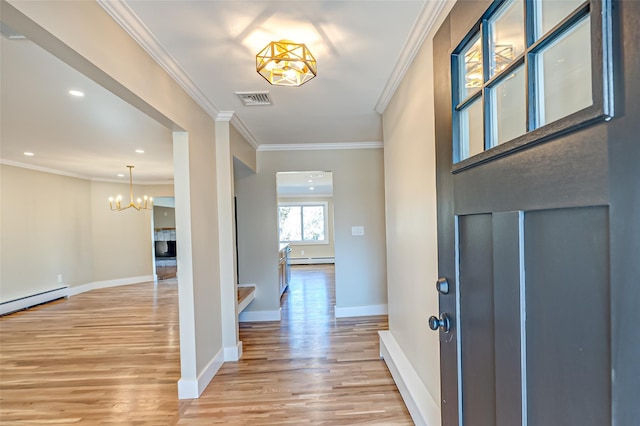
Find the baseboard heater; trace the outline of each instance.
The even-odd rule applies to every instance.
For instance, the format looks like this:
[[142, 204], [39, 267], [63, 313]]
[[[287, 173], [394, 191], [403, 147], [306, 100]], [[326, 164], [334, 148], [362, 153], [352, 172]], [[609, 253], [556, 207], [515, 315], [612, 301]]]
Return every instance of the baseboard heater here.
[[36, 294], [13, 300], [0, 303], [0, 315], [4, 315], [8, 314], [42, 304], [62, 298], [68, 297], [68, 286], [64, 286], [59, 288]]
[[303, 258], [297, 257], [299, 258], [290, 258], [289, 263], [293, 265], [310, 264], [335, 264], [335, 257], [321, 257], [307, 258]]

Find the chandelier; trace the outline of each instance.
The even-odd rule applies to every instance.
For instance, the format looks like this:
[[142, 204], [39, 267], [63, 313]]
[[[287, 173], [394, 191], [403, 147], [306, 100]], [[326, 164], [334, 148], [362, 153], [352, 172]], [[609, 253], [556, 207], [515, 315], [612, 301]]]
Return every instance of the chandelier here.
[[261, 52], [256, 55], [256, 71], [272, 85], [295, 86], [300, 86], [316, 76], [317, 74], [316, 60], [304, 43], [300, 44], [287, 40], [282, 40], [269, 43]]
[[152, 210], [153, 206], [153, 198], [145, 196], [142, 198], [137, 198], [136, 202], [134, 202], [133, 190], [132, 177], [132, 170], [134, 166], [128, 164], [130, 178], [130, 203], [124, 207], [122, 207], [122, 198], [121, 194], [116, 197], [109, 197], [109, 206], [112, 211], [120, 211], [128, 209], [133, 208], [139, 211], [142, 210]]

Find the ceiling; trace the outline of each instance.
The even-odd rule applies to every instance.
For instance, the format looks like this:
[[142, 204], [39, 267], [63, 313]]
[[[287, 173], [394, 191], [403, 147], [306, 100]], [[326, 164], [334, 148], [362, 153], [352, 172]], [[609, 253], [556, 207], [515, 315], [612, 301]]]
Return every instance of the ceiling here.
[[280, 172], [276, 174], [277, 196], [283, 198], [290, 197], [333, 197], [333, 185], [332, 172], [326, 171], [302, 171], [300, 172]]
[[[214, 118], [219, 111], [234, 111], [232, 123], [254, 147], [261, 149], [281, 149], [288, 147], [380, 145], [382, 140], [381, 113], [424, 36], [424, 27], [432, 23], [441, 1], [409, 0], [382, 0], [284, 1], [165, 1], [99, 0], [100, 5], [141, 44], [185, 89]], [[2, 144], [0, 154], [3, 163], [33, 166], [93, 179], [117, 180], [116, 173], [126, 173], [126, 164], [135, 164], [134, 181], [167, 182], [173, 175], [170, 131], [27, 40], [10, 40], [1, 36], [2, 74]], [[289, 39], [306, 44], [317, 59], [319, 75], [299, 88], [270, 86], [255, 70], [255, 54], [271, 41]], [[244, 106], [234, 92], [269, 91], [274, 104], [269, 106]], [[85, 91], [83, 99], [68, 96], [70, 88]], [[34, 151], [35, 157], [24, 157], [24, 151]], [[143, 149], [145, 154], [136, 154], [135, 149]]]

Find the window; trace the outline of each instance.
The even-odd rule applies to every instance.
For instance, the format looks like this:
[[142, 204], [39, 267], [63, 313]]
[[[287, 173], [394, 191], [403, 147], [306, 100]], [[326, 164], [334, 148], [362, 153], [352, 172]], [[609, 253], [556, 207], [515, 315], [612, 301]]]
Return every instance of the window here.
[[455, 172], [534, 143], [601, 119], [609, 119], [613, 115], [610, 18], [610, 0], [496, 0], [452, 53], [453, 147], [453, 171]]
[[328, 229], [327, 220], [327, 203], [279, 203], [279, 234], [280, 242], [285, 242], [302, 244], [306, 243], [319, 244], [327, 244], [326, 231]]

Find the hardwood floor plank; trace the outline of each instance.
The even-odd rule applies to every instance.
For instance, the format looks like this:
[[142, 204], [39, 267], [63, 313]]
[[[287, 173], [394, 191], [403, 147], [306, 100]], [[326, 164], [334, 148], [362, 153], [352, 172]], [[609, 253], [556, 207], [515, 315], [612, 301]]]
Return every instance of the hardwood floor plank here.
[[377, 331], [388, 327], [386, 316], [334, 319], [335, 298], [333, 265], [316, 267], [293, 267], [291, 287], [282, 297], [282, 322], [240, 323], [240, 335], [244, 348], [243, 358], [237, 363], [225, 363], [199, 400], [177, 400], [177, 382], [179, 378], [179, 331], [176, 281], [168, 280], [92, 291], [0, 318], [0, 423], [4, 425], [73, 424], [208, 425], [213, 424], [294, 425], [411, 425], [411, 420], [394, 383], [379, 353]]

